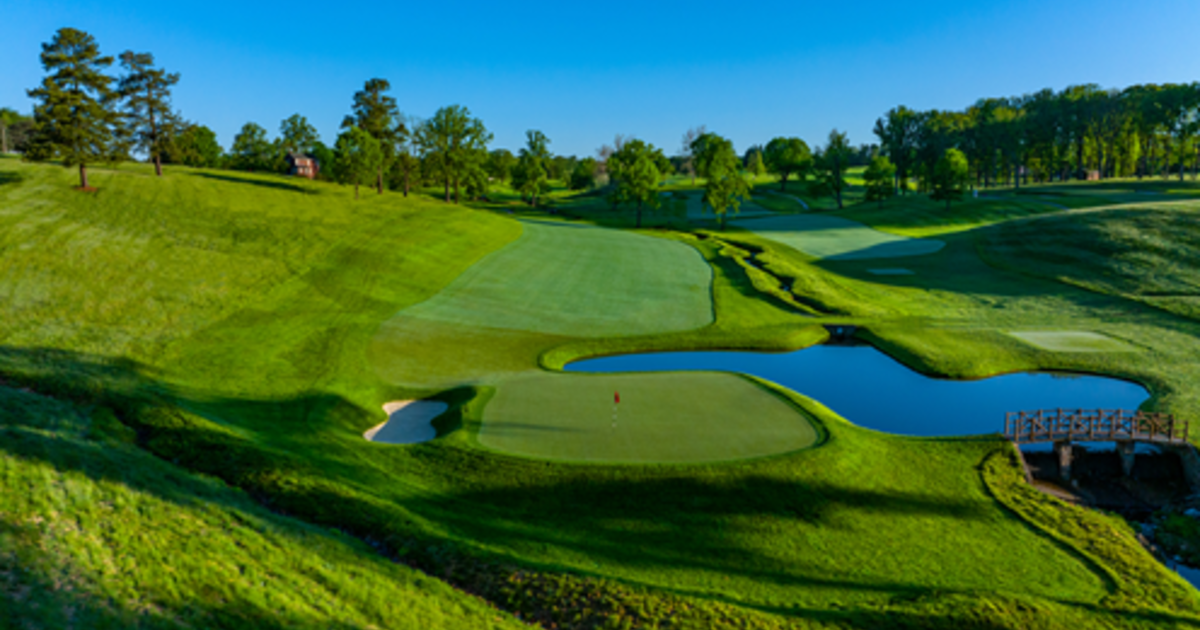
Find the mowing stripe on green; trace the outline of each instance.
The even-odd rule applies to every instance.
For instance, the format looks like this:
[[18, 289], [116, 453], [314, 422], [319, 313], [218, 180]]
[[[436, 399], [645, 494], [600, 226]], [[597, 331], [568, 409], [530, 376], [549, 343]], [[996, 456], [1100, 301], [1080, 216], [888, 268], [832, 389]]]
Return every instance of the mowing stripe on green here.
[[1059, 352], [1134, 352], [1136, 348], [1120, 341], [1099, 333], [1084, 331], [1021, 331], [1007, 333], [1008, 335], [1040, 349]]
[[739, 220], [733, 224], [818, 258], [833, 260], [847, 260], [889, 258], [929, 254], [942, 250], [944, 242], [932, 239], [913, 239], [875, 230], [863, 224], [840, 217], [810, 214], [796, 214], [757, 219]]
[[522, 237], [482, 259], [434, 297], [404, 310], [398, 315], [465, 325], [584, 337], [636, 335], [695, 329], [709, 324], [713, 318], [710, 267], [696, 250], [682, 243], [621, 231], [573, 225], [557, 225], [525, 222]]
[[[725, 461], [783, 453], [811, 446], [818, 436], [809, 421], [789, 403], [742, 377], [724, 373], [698, 372], [587, 375], [535, 373], [503, 380], [485, 410], [478, 440], [486, 447], [518, 455], [557, 460], [628, 463], [675, 463]], [[614, 404], [614, 393], [620, 392], [620, 404]]]

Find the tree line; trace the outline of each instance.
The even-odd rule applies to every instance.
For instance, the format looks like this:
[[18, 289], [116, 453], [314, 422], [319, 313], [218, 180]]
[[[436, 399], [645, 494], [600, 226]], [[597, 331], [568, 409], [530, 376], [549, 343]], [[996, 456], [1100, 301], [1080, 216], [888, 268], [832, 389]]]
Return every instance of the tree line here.
[[907, 192], [909, 181], [915, 181], [918, 190], [929, 192], [935, 188], [938, 161], [952, 148], [968, 161], [968, 182], [979, 187], [1010, 185], [1016, 187], [1032, 182], [1178, 175], [1181, 179], [1188, 170], [1195, 172], [1200, 161], [1200, 84], [1135, 85], [1124, 89], [1103, 89], [1094, 84], [1072, 86], [1058, 92], [1048, 89], [1016, 97], [981, 99], [963, 111], [915, 111], [900, 105], [877, 120], [874, 129], [881, 151], [895, 167], [895, 184], [901, 193]]
[[[530, 129], [519, 153], [487, 148], [494, 136], [463, 105], [444, 106], [426, 120], [402, 115], [387, 79], [373, 78], [356, 93], [333, 146], [326, 145], [306, 118], [298, 113], [282, 121], [276, 138], [255, 122], [245, 123], [226, 152], [209, 127], [185, 120], [171, 105], [171, 93], [181, 76], [156, 67], [152, 54], [127, 51], [115, 58], [102, 55], [92, 35], [65, 27], [42, 47], [41, 60], [47, 74], [39, 86], [27, 92], [36, 102], [32, 118], [0, 108], [0, 151], [15, 148], [31, 160], [57, 160], [80, 169], [80, 187], [87, 188], [87, 164], [130, 159], [134, 152], [146, 157], [160, 176], [164, 164], [286, 173], [297, 156], [313, 157], [321, 167], [319, 177], [354, 186], [356, 198], [362, 185], [409, 194], [413, 188], [437, 186], [446, 202], [485, 198], [492, 184], [507, 183], [530, 205], [539, 205], [556, 179], [572, 190], [601, 189], [612, 206], [634, 207], [639, 226], [643, 211], [658, 209], [664, 179], [677, 172], [704, 181], [704, 201], [721, 219], [750, 194], [745, 179], [774, 173], [784, 194], [792, 183], [813, 196], [830, 197], [842, 208], [848, 168], [865, 165], [866, 199], [879, 201], [914, 188], [948, 202], [970, 188], [1077, 179], [1183, 174], [1200, 168], [1200, 84], [1139, 85], [1119, 90], [1083, 85], [1007, 98], [984, 98], [962, 111], [915, 111], [900, 105], [875, 121], [876, 145], [851, 146], [845, 134], [833, 129], [824, 146], [812, 148], [799, 137], [778, 137], [736, 155], [731, 141], [700, 126], [688, 130], [675, 157], [639, 139], [617, 135], [612, 145], [601, 146], [595, 158], [554, 155], [547, 135]], [[114, 77], [107, 72], [116, 63], [122, 71]]]

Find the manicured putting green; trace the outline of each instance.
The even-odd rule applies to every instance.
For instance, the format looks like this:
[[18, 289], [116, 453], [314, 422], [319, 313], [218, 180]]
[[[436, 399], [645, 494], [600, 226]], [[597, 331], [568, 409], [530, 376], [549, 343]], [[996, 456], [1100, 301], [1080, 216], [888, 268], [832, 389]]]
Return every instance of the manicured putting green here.
[[833, 260], [850, 260], [889, 258], [931, 254], [944, 248], [944, 242], [932, 239], [914, 239], [878, 231], [860, 223], [839, 217], [813, 214], [799, 214], [737, 221], [733, 224], [818, 258]]
[[1083, 331], [1020, 331], [1018, 332], [1008, 332], [1007, 334], [1035, 347], [1045, 350], [1060, 352], [1134, 352], [1136, 348], [1120, 341], [1098, 333]]
[[485, 257], [431, 299], [401, 311], [400, 316], [473, 326], [585, 337], [650, 334], [699, 328], [712, 322], [711, 269], [696, 250], [683, 243], [621, 231], [575, 225], [526, 222], [520, 238]]
[[[677, 463], [722, 461], [777, 454], [808, 447], [816, 441], [816, 432], [807, 419], [778, 396], [740, 376], [721, 372], [583, 375], [535, 373], [502, 380], [484, 412], [478, 441], [488, 448], [519, 455], [557, 460], [623, 463]], [[614, 405], [614, 392], [620, 393], [620, 405]]]

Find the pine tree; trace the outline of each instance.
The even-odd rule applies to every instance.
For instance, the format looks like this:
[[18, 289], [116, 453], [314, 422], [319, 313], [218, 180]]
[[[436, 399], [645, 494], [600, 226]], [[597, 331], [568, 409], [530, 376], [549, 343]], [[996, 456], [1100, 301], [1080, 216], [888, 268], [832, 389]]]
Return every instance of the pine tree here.
[[126, 126], [135, 146], [146, 152], [155, 166], [156, 175], [161, 176], [163, 155], [168, 149], [168, 145], [182, 125], [179, 116], [172, 110], [170, 88], [180, 80], [180, 74], [168, 74], [162, 69], [154, 69], [153, 54], [127, 51], [120, 55], [120, 62], [128, 73], [119, 80], [117, 92], [122, 101]]
[[354, 97], [353, 114], [344, 118], [342, 125], [343, 129], [356, 127], [368, 133], [379, 142], [383, 158], [378, 167], [376, 175], [376, 187], [379, 194], [383, 193], [383, 173], [386, 168], [390, 167], [409, 135], [409, 131], [397, 106], [396, 99], [383, 93], [390, 90], [390, 83], [386, 80], [377, 78], [366, 81], [363, 90], [356, 93]]
[[42, 45], [41, 62], [48, 75], [39, 87], [28, 91], [30, 97], [39, 101], [35, 108], [35, 129], [26, 158], [37, 162], [59, 158], [65, 167], [79, 166], [81, 188], [88, 189], [86, 164], [116, 159], [119, 150], [115, 142], [114, 127], [118, 119], [112, 109], [114, 94], [109, 85], [114, 80], [102, 71], [113, 63], [113, 58], [101, 56], [95, 39], [85, 32], [70, 28], [61, 28], [50, 43]]

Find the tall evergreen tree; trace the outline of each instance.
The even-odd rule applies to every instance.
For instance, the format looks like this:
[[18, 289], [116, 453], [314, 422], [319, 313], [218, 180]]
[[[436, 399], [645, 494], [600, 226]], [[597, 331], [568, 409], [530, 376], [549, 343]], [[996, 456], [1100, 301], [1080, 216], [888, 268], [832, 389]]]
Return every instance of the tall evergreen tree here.
[[102, 56], [94, 38], [85, 32], [71, 28], [61, 28], [51, 42], [42, 45], [41, 62], [48, 75], [39, 87], [28, 91], [29, 96], [38, 101], [34, 111], [35, 129], [25, 158], [36, 161], [59, 159], [65, 167], [78, 166], [81, 188], [88, 189], [87, 164], [116, 159], [119, 154], [114, 132], [117, 117], [112, 108], [114, 93], [110, 86], [113, 79], [102, 72], [114, 62], [112, 56]]
[[383, 94], [390, 90], [390, 83], [384, 79], [375, 78], [367, 81], [363, 89], [355, 94], [352, 115], [346, 116], [342, 124], [343, 128], [358, 127], [379, 141], [382, 157], [376, 175], [376, 187], [379, 194], [383, 193], [383, 174], [396, 158], [408, 137], [409, 132], [399, 111], [394, 97]]
[[181, 123], [179, 116], [172, 110], [170, 89], [181, 79], [178, 73], [169, 74], [162, 69], [154, 68], [153, 54], [127, 51], [120, 55], [120, 63], [127, 73], [119, 79], [117, 90], [124, 110], [124, 122], [136, 148], [145, 151], [155, 166], [156, 175], [162, 176], [162, 157]]

